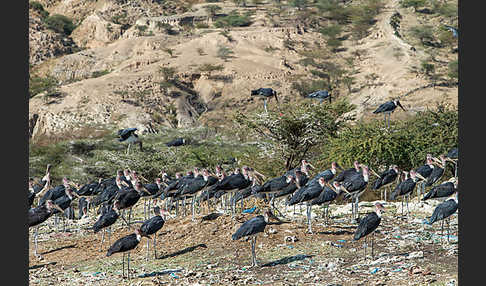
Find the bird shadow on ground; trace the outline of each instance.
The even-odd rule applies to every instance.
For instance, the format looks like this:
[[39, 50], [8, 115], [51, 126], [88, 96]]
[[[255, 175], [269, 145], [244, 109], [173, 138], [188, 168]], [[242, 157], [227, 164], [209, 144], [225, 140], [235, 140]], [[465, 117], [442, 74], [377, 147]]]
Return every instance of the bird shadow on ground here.
[[214, 220], [221, 216], [223, 214], [219, 213], [211, 213], [201, 218], [202, 221], [205, 221]]
[[45, 267], [43, 266], [54, 265], [58, 263], [54, 261], [53, 262], [49, 262], [44, 264], [36, 265], [29, 267], [29, 270], [40, 268]]
[[314, 256], [312, 255], [306, 255], [301, 254], [297, 255], [288, 257], [285, 257], [275, 261], [269, 262], [265, 264], [261, 265], [261, 267], [269, 267], [273, 266], [286, 264], [297, 261], [303, 260], [307, 258], [311, 258]]
[[71, 248], [75, 248], [76, 245], [74, 243], [73, 245], [69, 245], [61, 247], [54, 249], [41, 253], [41, 255], [43, 255], [55, 252], [61, 250]]
[[169, 269], [169, 270], [160, 271], [156, 271], [149, 273], [145, 273], [137, 276], [140, 278], [150, 277], [166, 275], [168, 274], [180, 272], [183, 270], [181, 269], [172, 269], [174, 270]]
[[196, 248], [201, 247], [206, 248], [208, 247], [204, 244], [200, 244], [193, 246], [185, 248], [185, 249], [175, 252], [171, 254], [169, 254], [162, 256], [156, 258], [159, 259], [161, 259], [160, 260], [168, 258], [173, 257], [184, 254], [190, 252], [194, 251]]
[[354, 234], [354, 231], [343, 230], [340, 230], [336, 231], [326, 231], [318, 232], [318, 234], [331, 235], [339, 235], [350, 234]]

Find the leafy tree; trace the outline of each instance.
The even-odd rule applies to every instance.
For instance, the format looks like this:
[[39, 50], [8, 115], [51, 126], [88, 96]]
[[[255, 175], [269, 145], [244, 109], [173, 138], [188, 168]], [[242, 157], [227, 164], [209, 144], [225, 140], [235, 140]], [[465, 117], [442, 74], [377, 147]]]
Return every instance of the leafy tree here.
[[75, 26], [69, 18], [63, 15], [57, 14], [55, 14], [46, 18], [45, 17], [44, 23], [46, 24], [48, 28], [53, 30], [56, 32], [61, 33], [66, 35], [70, 35], [75, 28]]
[[401, 0], [400, 3], [400, 5], [404, 8], [406, 8], [413, 7], [415, 12], [417, 12], [417, 9], [421, 7], [425, 6], [427, 1], [425, 0]]
[[286, 104], [280, 107], [280, 112], [273, 111], [269, 111], [265, 113], [254, 112], [249, 114], [237, 113], [234, 120], [237, 128], [242, 128], [248, 131], [248, 135], [256, 139], [258, 145], [267, 157], [277, 157], [285, 166], [287, 170], [292, 168], [308, 155], [311, 150], [320, 145], [326, 145], [329, 138], [337, 136], [338, 129], [351, 117], [343, 117], [344, 113], [351, 111], [354, 107], [345, 101], [341, 100], [331, 104], [321, 105], [317, 106], [309, 103], [305, 103], [298, 106], [291, 104]]
[[232, 57], [231, 54], [235, 53], [228, 47], [222, 46], [221, 45], [218, 49], [217, 54], [218, 57], [222, 59], [226, 62], [228, 59]]
[[214, 18], [217, 13], [217, 12], [222, 10], [222, 7], [221, 7], [217, 5], [206, 5], [202, 7], [205, 9], [209, 16], [211, 20], [214, 20]]

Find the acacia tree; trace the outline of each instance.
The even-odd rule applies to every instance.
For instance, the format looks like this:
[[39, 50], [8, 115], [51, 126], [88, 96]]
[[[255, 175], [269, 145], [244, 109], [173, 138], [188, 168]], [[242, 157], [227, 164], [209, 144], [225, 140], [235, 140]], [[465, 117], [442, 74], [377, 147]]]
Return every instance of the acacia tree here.
[[315, 105], [308, 103], [304, 103], [298, 106], [294, 104], [286, 104], [281, 106], [278, 111], [269, 111], [264, 113], [258, 112], [254, 112], [249, 114], [237, 113], [234, 120], [237, 128], [244, 128], [248, 135], [257, 137], [257, 144], [266, 156], [273, 159], [278, 158], [285, 161], [285, 168], [289, 170], [296, 166], [301, 160], [305, 158], [314, 147], [326, 143], [329, 138], [337, 135], [337, 132], [345, 122], [354, 118], [343, 115], [355, 108], [343, 99], [330, 104], [320, 105]]

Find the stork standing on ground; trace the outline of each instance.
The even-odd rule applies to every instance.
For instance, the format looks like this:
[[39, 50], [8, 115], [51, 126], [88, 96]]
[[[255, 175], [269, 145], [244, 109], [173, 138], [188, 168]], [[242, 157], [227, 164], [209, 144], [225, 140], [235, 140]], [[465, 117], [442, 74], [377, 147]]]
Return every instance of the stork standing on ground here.
[[428, 176], [426, 181], [425, 183], [425, 187], [431, 186], [438, 182], [444, 173], [446, 164], [446, 158], [443, 154], [438, 157], [441, 159], [434, 162], [433, 163], [435, 166], [432, 171], [430, 175]]
[[383, 198], [386, 203], [387, 197], [387, 188], [394, 182], [398, 180], [399, 176], [398, 177], [399, 171], [397, 165], [392, 165], [389, 169], [381, 173], [378, 177], [374, 184], [373, 189], [376, 190], [383, 188], [381, 194], [381, 198], [382, 200]]
[[36, 257], [41, 257], [37, 253], [37, 245], [38, 229], [39, 225], [47, 220], [54, 212], [55, 209], [63, 213], [63, 209], [56, 205], [50, 200], [46, 200], [45, 204], [39, 205], [38, 207], [29, 209], [28, 214], [28, 218], [29, 228], [35, 226], [34, 239], [35, 248], [34, 253]]
[[320, 100], [319, 101], [319, 104], [322, 104], [323, 100], [327, 98], [329, 99], [329, 103], [331, 103], [331, 93], [330, 93], [326, 90], [319, 90], [314, 92], [313, 92], [305, 96], [305, 98], [316, 99]]
[[369, 179], [369, 170], [367, 166], [360, 164], [362, 170], [362, 174], [358, 172], [346, 178], [341, 182], [341, 186], [346, 193], [347, 191], [345, 198], [352, 198], [352, 219], [359, 220], [359, 197], [363, 194], [366, 189]]
[[447, 156], [446, 154], [447, 161], [449, 161], [453, 163], [454, 167], [454, 175], [457, 179], [457, 172], [458, 154], [458, 148], [456, 147], [448, 151]]
[[138, 202], [141, 196], [141, 192], [144, 192], [149, 193], [146, 189], [140, 182], [136, 182], [133, 188], [130, 189], [125, 191], [120, 192], [115, 196], [114, 201], [119, 203], [120, 210], [129, 209], [130, 209], [127, 227], [130, 227], [132, 211], [133, 206]]
[[310, 204], [311, 206], [316, 205], [325, 205], [324, 218], [327, 223], [329, 219], [329, 215], [328, 211], [329, 207], [329, 204], [333, 201], [341, 194], [343, 190], [340, 185], [340, 183], [335, 181], [334, 183], [333, 181], [333, 187], [327, 186], [325, 187], [318, 197], [311, 201]]
[[334, 180], [340, 183], [341, 183], [346, 179], [358, 174], [361, 174], [361, 167], [358, 161], [354, 161], [353, 164], [354, 167], [345, 170], [336, 175], [336, 176]]
[[119, 210], [119, 205], [120, 205], [118, 201], [115, 201], [112, 208], [108, 208], [103, 212], [95, 223], [92, 228], [95, 234], [96, 233], [103, 229], [102, 238], [100, 244], [100, 250], [98, 251], [102, 251], [102, 247], [104, 239], [105, 233], [105, 229], [109, 227], [109, 244], [111, 240], [111, 225], [113, 225], [117, 220], [120, 215]]
[[[390, 119], [390, 115], [394, 112], [397, 106], [398, 106], [404, 111], [406, 111], [398, 99], [396, 99], [384, 103], [379, 106], [375, 111], [373, 111], [374, 114], [383, 113], [385, 122], [387, 125], [389, 129], [390, 126], [390, 122], [389, 124]], [[387, 114], [388, 116], [388, 122], [387, 119]]]
[[427, 154], [426, 157], [426, 164], [423, 165], [419, 167], [415, 170], [416, 173], [424, 178], [423, 182], [421, 183], [419, 188], [417, 188], [417, 197], [420, 198], [421, 194], [425, 193], [425, 186], [427, 178], [431, 175], [433, 170], [435, 167], [434, 162], [434, 158], [431, 154]]
[[[425, 178], [421, 177], [421, 175], [417, 173], [413, 170], [409, 171], [410, 177], [411, 178], [407, 178], [396, 186], [393, 192], [391, 193], [390, 198], [392, 200], [396, 200], [398, 196], [402, 196], [402, 217], [403, 215], [403, 199], [407, 200], [406, 201], [407, 211], [407, 216], [409, 212], [408, 203], [408, 202], [410, 194], [412, 193], [417, 183], [420, 179], [425, 180]], [[404, 171], [404, 173], [407, 177], [407, 172]]]
[[[285, 176], [283, 176], [277, 177], [269, 180], [263, 184], [261, 188], [257, 190], [257, 193], [262, 194], [270, 195], [275, 194], [281, 191], [292, 184], [295, 183], [295, 177], [289, 174]], [[269, 207], [273, 207], [273, 202], [274, 198], [273, 195], [270, 199], [269, 203]], [[276, 210], [279, 212], [277, 208]]]
[[457, 191], [458, 184], [458, 180], [454, 176], [447, 181], [439, 185], [434, 187], [426, 194], [424, 196], [422, 200], [425, 201], [429, 199], [440, 198], [449, 197]]
[[[361, 220], [354, 234], [353, 239], [356, 241], [372, 233], [371, 244], [371, 256], [373, 260], [374, 253], [373, 250], [374, 232], [380, 224], [382, 216], [382, 212], [386, 211], [381, 203], [377, 202], [375, 204], [375, 211], [370, 213], [365, 217]], [[366, 249], [368, 246], [365, 240], [364, 247], [364, 256], [366, 260]]]
[[274, 97], [277, 103], [278, 103], [278, 101], [277, 92], [271, 88], [258, 88], [260, 89], [252, 90], [251, 91], [251, 96], [256, 96], [264, 99], [264, 106], [265, 112], [269, 112], [267, 110], [267, 100], [273, 97]]
[[134, 132], [138, 130], [137, 128], [125, 128], [127, 129], [122, 129], [118, 131], [119, 141], [128, 143], [126, 154], [129, 154], [130, 146], [133, 144], [139, 144], [140, 150], [141, 151], [143, 151], [142, 144], [142, 142], [138, 135]]
[[125, 260], [125, 252], [127, 252], [127, 275], [129, 280], [130, 278], [129, 268], [130, 262], [130, 251], [134, 249], [140, 242], [142, 237], [140, 229], [136, 229], [134, 233], [123, 237], [117, 240], [108, 250], [106, 256], [108, 257], [115, 253], [123, 252], [122, 265], [122, 275], [125, 279], [125, 274], [124, 270], [125, 270], [124, 264]]
[[[63, 214], [65, 210], [71, 208], [71, 205], [74, 198], [75, 197], [79, 198], [79, 195], [70, 188], [66, 187], [64, 190], [65, 194], [62, 196], [54, 200], [53, 201], [54, 204], [60, 207], [63, 211], [60, 212], [56, 209], [52, 210], [54, 214], [59, 213]], [[66, 227], [65, 221], [65, 217], [64, 215], [62, 216], [63, 220], [63, 230], [65, 233]]]
[[[145, 221], [140, 227], [141, 235], [150, 238], [150, 235], [154, 235], [153, 239], [154, 259], [156, 259], [157, 258], [156, 253], [156, 241], [157, 233], [163, 226], [165, 222], [165, 219], [166, 211], [157, 206], [154, 209], [155, 216]], [[146, 244], [147, 252], [147, 256], [146, 258], [148, 261], [149, 257], [149, 240], [147, 240], [147, 246]]]
[[269, 221], [269, 217], [271, 216], [270, 210], [266, 209], [263, 215], [259, 215], [243, 223], [232, 236], [232, 240], [237, 240], [245, 236], [251, 237], [252, 266], [250, 267], [259, 266], [256, 258], [255, 249], [256, 240], [257, 236], [260, 232], [264, 232], [265, 228]]
[[448, 199], [436, 206], [434, 210], [432, 215], [428, 221], [425, 222], [431, 226], [434, 222], [441, 220], [441, 240], [442, 240], [444, 220], [447, 220], [447, 239], [449, 243], [449, 232], [450, 216], [456, 212], [458, 208], [457, 192], [454, 192]]

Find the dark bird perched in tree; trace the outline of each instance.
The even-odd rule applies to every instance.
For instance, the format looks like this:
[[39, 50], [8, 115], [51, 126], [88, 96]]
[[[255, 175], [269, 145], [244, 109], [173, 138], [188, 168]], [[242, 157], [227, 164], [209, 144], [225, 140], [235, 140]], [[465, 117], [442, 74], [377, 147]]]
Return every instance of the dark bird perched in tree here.
[[[381, 222], [382, 212], [384, 212], [384, 207], [381, 203], [377, 202], [375, 204], [375, 211], [370, 213], [361, 220], [354, 234], [353, 239], [356, 241], [362, 238], [367, 236], [368, 234], [373, 233], [373, 236], [371, 240], [371, 255], [373, 260], [373, 250], [374, 232], [377, 228]], [[366, 251], [367, 245], [365, 240], [364, 251], [365, 260], [366, 258]]]
[[[389, 129], [389, 123], [391, 112], [392, 114], [398, 105], [403, 111], [406, 111], [397, 98], [396, 100], [392, 100], [384, 103], [379, 106], [375, 111], [373, 111], [374, 114], [383, 113], [385, 122], [387, 122], [388, 127]], [[388, 116], [388, 123], [387, 120], [387, 114]]]
[[143, 151], [142, 144], [142, 142], [138, 135], [134, 132], [139, 129], [135, 128], [128, 128], [126, 129], [122, 129], [118, 131], [119, 141], [128, 143], [126, 154], [128, 154], [130, 149], [131, 144], [139, 144], [140, 150], [141, 151]]
[[331, 93], [330, 93], [326, 90], [320, 90], [313, 92], [305, 96], [305, 98], [316, 99], [318, 99], [320, 104], [327, 98], [329, 99], [329, 103], [331, 103]]
[[341, 181], [341, 186], [348, 194], [345, 195], [345, 198], [351, 198], [353, 202], [352, 201], [353, 210], [352, 214], [352, 218], [358, 220], [359, 218], [359, 197], [363, 194], [366, 189], [369, 179], [369, 174], [368, 167], [364, 165], [359, 165], [362, 169], [362, 173], [356, 172], [352, 175], [346, 176], [342, 182]]
[[440, 160], [434, 164], [435, 166], [432, 170], [431, 174], [428, 176], [426, 181], [425, 186], [431, 186], [440, 180], [440, 179], [444, 173], [446, 164], [446, 157], [443, 155], [439, 155]]
[[95, 234], [101, 230], [103, 230], [102, 238], [100, 244], [100, 251], [102, 251], [102, 247], [104, 239], [105, 231], [106, 228], [110, 228], [109, 231], [109, 242], [110, 244], [111, 236], [111, 225], [113, 225], [117, 220], [120, 214], [119, 211], [119, 202], [115, 200], [112, 207], [106, 208], [105, 209], [100, 216], [93, 226], [92, 228]]
[[428, 221], [425, 222], [430, 225], [431, 225], [435, 222], [440, 220], [441, 222], [441, 239], [442, 241], [443, 227], [444, 220], [448, 219], [447, 220], [447, 238], [449, 243], [449, 224], [450, 216], [456, 212], [458, 208], [458, 203], [457, 194], [455, 191], [448, 199], [436, 206], [434, 210], [432, 215]]
[[398, 167], [397, 165], [391, 165], [389, 169], [381, 173], [378, 177], [374, 184], [373, 189], [376, 190], [383, 188], [382, 190], [381, 197], [385, 202], [387, 199], [387, 192], [386, 188], [398, 179], [399, 172]]
[[267, 111], [267, 100], [273, 97], [274, 97], [278, 104], [278, 101], [277, 92], [271, 88], [258, 88], [260, 89], [252, 90], [251, 91], [251, 96], [256, 96], [264, 99], [264, 107], [266, 113]]
[[[154, 235], [153, 240], [154, 258], [156, 259], [157, 258], [156, 253], [156, 241], [157, 233], [163, 226], [165, 222], [165, 219], [166, 211], [157, 206], [154, 209], [155, 216], [145, 221], [140, 227], [141, 235], [150, 238], [150, 235]], [[147, 240], [147, 261], [149, 257], [149, 240]]]
[[260, 232], [264, 232], [265, 228], [269, 221], [271, 214], [269, 210], [265, 210], [264, 215], [259, 215], [243, 223], [232, 236], [232, 240], [237, 240], [241, 238], [246, 236], [251, 237], [252, 267], [259, 265], [256, 258], [255, 249], [256, 240], [257, 236]]
[[37, 253], [37, 248], [38, 226], [47, 220], [52, 215], [54, 210], [63, 211], [60, 207], [56, 205], [50, 200], [46, 200], [45, 203], [34, 208], [29, 209], [28, 214], [28, 220], [29, 228], [35, 226], [34, 240], [35, 248], [35, 257], [41, 257]]
[[438, 198], [443, 198], [448, 197], [454, 194], [454, 192], [457, 192], [458, 182], [458, 178], [457, 180], [454, 176], [452, 178], [445, 182], [439, 185], [434, 187], [426, 194], [424, 196], [422, 200], [425, 201], [429, 199]]
[[117, 240], [108, 250], [106, 256], [108, 257], [115, 253], [123, 252], [122, 265], [122, 275], [125, 279], [124, 265], [125, 257], [125, 252], [127, 252], [127, 275], [129, 280], [130, 278], [129, 268], [130, 260], [130, 251], [134, 249], [140, 242], [142, 237], [140, 229], [136, 229], [134, 233], [123, 237]]
[[360, 165], [357, 160], [353, 162], [354, 167], [352, 168], [347, 169], [343, 171], [338, 174], [337, 175], [334, 180], [341, 183], [346, 179], [353, 176], [357, 174], [361, 174]]
[[[391, 192], [390, 198], [392, 201], [396, 200], [400, 195], [401, 197], [406, 199], [407, 207], [407, 216], [409, 212], [408, 205], [408, 199], [410, 195], [413, 191], [416, 185], [420, 178], [420, 174], [416, 173], [413, 169], [410, 172], [410, 178], [407, 178], [403, 181], [398, 184], [397, 185], [392, 193]], [[402, 200], [402, 216], [403, 214], [403, 198]], [[408, 173], [404, 171], [404, 174], [408, 175]]]
[[175, 139], [170, 141], [164, 144], [168, 147], [176, 147], [181, 146], [186, 144], [186, 140], [183, 138], [177, 138]]

